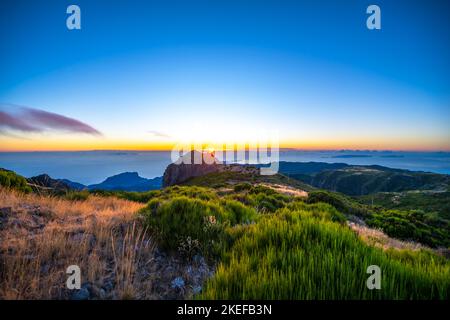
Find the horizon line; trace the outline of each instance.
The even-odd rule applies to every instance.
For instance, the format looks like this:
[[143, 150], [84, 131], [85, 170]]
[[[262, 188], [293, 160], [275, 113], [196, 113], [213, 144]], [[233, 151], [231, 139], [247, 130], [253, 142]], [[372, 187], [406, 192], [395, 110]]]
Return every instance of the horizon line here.
[[[280, 147], [278, 151], [286, 151], [325, 152], [406, 152], [429, 153], [450, 153], [450, 149], [447, 150], [443, 149], [362, 149], [340, 148], [325, 148], [321, 149], [309, 148], [304, 148]], [[168, 149], [162, 148], [164, 149], [85, 149], [63, 150], [58, 149], [36, 150], [0, 150], [0, 153], [39, 153], [58, 152], [62, 153], [69, 152], [171, 152], [173, 149]], [[246, 148], [243, 150], [254, 150]]]

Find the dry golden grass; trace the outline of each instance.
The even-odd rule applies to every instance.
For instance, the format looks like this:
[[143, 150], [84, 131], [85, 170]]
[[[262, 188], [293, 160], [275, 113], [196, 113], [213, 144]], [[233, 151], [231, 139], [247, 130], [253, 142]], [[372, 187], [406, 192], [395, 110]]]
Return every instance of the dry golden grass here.
[[292, 187], [284, 185], [277, 184], [261, 183], [260, 185], [270, 188], [280, 193], [290, 196], [292, 196], [304, 198], [308, 197], [308, 193], [306, 191], [302, 190]]
[[55, 197], [41, 196], [33, 194], [24, 195], [13, 191], [0, 189], [1, 222], [0, 227], [0, 299], [68, 299], [73, 292], [66, 288], [67, 275], [66, 270], [69, 265], [78, 265], [81, 270], [81, 281], [88, 284], [94, 298], [105, 299], [144, 298], [152, 298], [151, 280], [148, 276], [154, 253], [155, 245], [136, 217], [136, 212], [141, 208], [142, 204], [110, 197], [100, 197], [90, 196], [86, 201], [70, 201]]
[[426, 248], [426, 247], [418, 243], [410, 241], [404, 241], [393, 238], [390, 237], [380, 230], [371, 228], [368, 227], [359, 223], [349, 222], [348, 224], [351, 229], [358, 234], [359, 237], [365, 242], [370, 245], [381, 248], [385, 250], [390, 249], [401, 249], [418, 250]]

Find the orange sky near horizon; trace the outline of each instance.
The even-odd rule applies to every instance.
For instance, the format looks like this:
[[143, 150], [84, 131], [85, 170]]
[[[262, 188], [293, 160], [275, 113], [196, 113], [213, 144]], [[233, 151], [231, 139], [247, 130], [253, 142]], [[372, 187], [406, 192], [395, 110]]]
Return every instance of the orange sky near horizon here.
[[[0, 152], [54, 151], [79, 151], [102, 150], [128, 150], [151, 151], [171, 151], [179, 142], [172, 139], [168, 140], [157, 140], [153, 141], [139, 140], [128, 140], [88, 137], [81, 139], [78, 137], [52, 137], [48, 136], [40, 139], [20, 139], [12, 137], [2, 137], [0, 141]], [[354, 139], [350, 141], [346, 141], [341, 139], [320, 139], [304, 141], [286, 140], [280, 140], [279, 148], [309, 150], [382, 150], [405, 151], [450, 151], [450, 141], [424, 139], [392, 139], [389, 141], [382, 141], [365, 137], [360, 139]], [[221, 142], [216, 143], [209, 141], [203, 141], [204, 145], [211, 146], [216, 149], [223, 149]]]

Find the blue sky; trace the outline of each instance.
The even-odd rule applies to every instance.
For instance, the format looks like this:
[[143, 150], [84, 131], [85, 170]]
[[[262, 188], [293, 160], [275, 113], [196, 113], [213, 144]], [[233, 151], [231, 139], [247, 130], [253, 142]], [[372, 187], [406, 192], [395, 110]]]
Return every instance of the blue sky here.
[[[7, 107], [22, 106], [39, 109], [77, 119], [103, 133], [101, 137], [54, 131], [26, 134], [21, 132], [2, 136], [3, 149], [53, 149], [65, 141], [74, 148], [89, 149], [164, 144], [169, 136], [175, 139], [195, 130], [195, 136], [234, 137], [246, 132], [278, 130], [283, 145], [304, 148], [435, 149], [450, 149], [450, 95], [450, 44], [450, 3], [446, 1], [311, 1], [221, 1], [92, 1], [1, 1], [0, 9], [0, 103]], [[66, 9], [72, 3], [81, 7], [82, 29], [70, 31], [65, 27]], [[371, 31], [366, 28], [366, 9], [372, 3], [381, 7], [382, 30]]]

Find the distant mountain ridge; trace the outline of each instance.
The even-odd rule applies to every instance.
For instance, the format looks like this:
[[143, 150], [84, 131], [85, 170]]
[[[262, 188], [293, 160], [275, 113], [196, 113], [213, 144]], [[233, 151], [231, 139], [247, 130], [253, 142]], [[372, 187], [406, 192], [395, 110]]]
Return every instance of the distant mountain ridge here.
[[[351, 165], [343, 163], [308, 162], [287, 162], [281, 161], [279, 165], [279, 174], [289, 181], [295, 181], [304, 185], [304, 189], [308, 187], [340, 192], [352, 196], [358, 196], [382, 192], [400, 192], [413, 190], [450, 191], [450, 175], [390, 168], [377, 165]], [[167, 167], [163, 177], [148, 179], [139, 176], [138, 172], [125, 172], [109, 177], [99, 184], [85, 185], [65, 179], [53, 179], [49, 175], [44, 174], [26, 179], [26, 183], [32, 188], [41, 191], [49, 191], [64, 192], [72, 190], [85, 190], [138, 191], [153, 190], [176, 184], [181, 184], [194, 179], [205, 179], [211, 183], [212, 176], [207, 179], [206, 176], [212, 173], [216, 173], [220, 176], [242, 173], [243, 178], [249, 179], [259, 176], [259, 168], [265, 165], [246, 166], [237, 164], [225, 165], [214, 161], [214, 164], [203, 163], [197, 164], [172, 164]], [[4, 170], [2, 185], [10, 185], [15, 178], [12, 171]], [[216, 160], [212, 155], [208, 160]]]
[[82, 190], [86, 188], [86, 185], [66, 179], [59, 179], [59, 180], [67, 185], [71, 188], [77, 190]]
[[64, 192], [72, 190], [99, 190], [122, 191], [146, 191], [160, 189], [162, 185], [162, 177], [158, 177], [151, 179], [147, 179], [139, 176], [137, 172], [125, 172], [107, 178], [103, 182], [96, 184], [86, 185], [66, 179], [54, 179], [46, 174], [36, 176], [26, 179], [30, 186], [40, 190], [49, 189], [59, 192]]
[[31, 187], [37, 190], [51, 189], [60, 192], [65, 192], [71, 190], [72, 188], [70, 185], [63, 180], [59, 179], [55, 179], [51, 178], [48, 174], [40, 174], [42, 175], [35, 176], [27, 179], [27, 181]]
[[341, 192], [351, 196], [365, 195], [378, 192], [398, 192], [410, 190], [439, 190], [444, 191], [448, 189], [450, 184], [450, 175], [390, 168], [377, 165], [350, 165], [343, 163], [303, 162], [280, 162], [279, 172], [291, 178], [296, 179], [315, 187], [328, 190]]
[[160, 189], [162, 185], [162, 177], [158, 177], [151, 179], [147, 179], [139, 176], [137, 172], [125, 172], [107, 178], [106, 180], [101, 183], [87, 186], [88, 190], [93, 190], [97, 189], [102, 190], [110, 190], [133, 191], [145, 191], [157, 189]]

